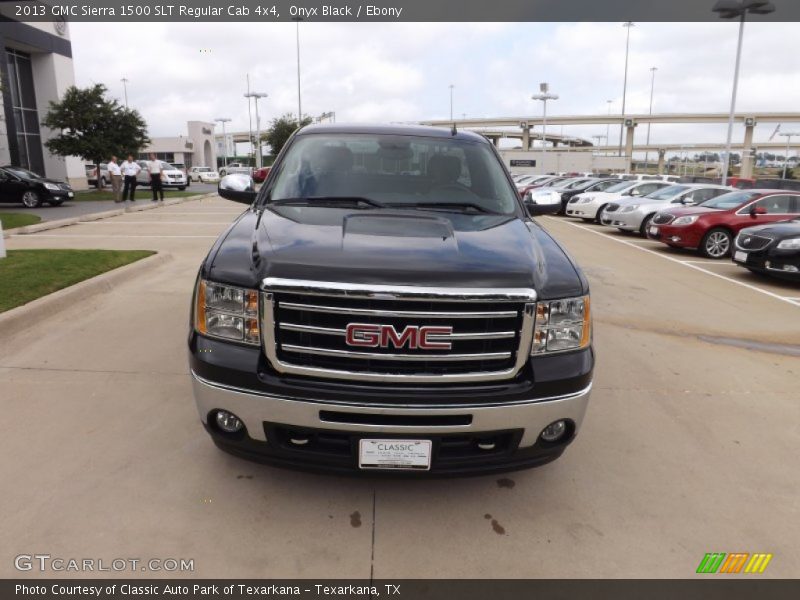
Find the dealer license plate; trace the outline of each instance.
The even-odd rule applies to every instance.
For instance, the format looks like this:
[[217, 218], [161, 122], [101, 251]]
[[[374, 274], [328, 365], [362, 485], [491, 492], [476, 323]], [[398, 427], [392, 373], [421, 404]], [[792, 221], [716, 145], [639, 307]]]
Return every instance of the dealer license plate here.
[[747, 262], [748, 252], [736, 251], [734, 254], [734, 260], [737, 262], [745, 263]]
[[431, 454], [432, 442], [428, 440], [369, 439], [361, 439], [359, 445], [359, 469], [394, 469], [417, 470], [429, 470], [431, 463]]
[[649, 227], [649, 231], [650, 235], [658, 235], [659, 231], [659, 228], [654, 226]]

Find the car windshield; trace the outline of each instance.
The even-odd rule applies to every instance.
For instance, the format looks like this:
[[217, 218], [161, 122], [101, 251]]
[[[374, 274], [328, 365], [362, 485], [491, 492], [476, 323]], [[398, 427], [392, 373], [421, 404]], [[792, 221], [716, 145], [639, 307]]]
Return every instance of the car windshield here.
[[629, 188], [638, 183], [637, 181], [624, 181], [617, 184], [610, 186], [603, 191], [610, 193], [614, 193], [623, 191]]
[[211, 169], [208, 167], [197, 167], [193, 170], [195, 170], [195, 172], [211, 172]]
[[334, 199], [360, 200], [360, 205], [462, 210], [469, 208], [480, 212], [510, 214], [517, 208], [517, 194], [509, 184], [502, 166], [488, 144], [446, 137], [432, 137], [380, 134], [321, 133], [298, 136], [281, 162], [270, 195], [271, 202], [303, 200], [327, 205]]
[[724, 210], [736, 208], [759, 196], [759, 193], [743, 191], [737, 191], [720, 195], [715, 198], [706, 201], [698, 205], [706, 208], [710, 208]]
[[10, 167], [6, 167], [7, 170], [21, 177], [26, 178], [40, 178], [41, 176], [33, 172], [28, 170], [21, 167], [12, 166]]
[[677, 185], [671, 185], [657, 190], [645, 196], [647, 198], [661, 200], [669, 199], [685, 191], [689, 190], [689, 186]]

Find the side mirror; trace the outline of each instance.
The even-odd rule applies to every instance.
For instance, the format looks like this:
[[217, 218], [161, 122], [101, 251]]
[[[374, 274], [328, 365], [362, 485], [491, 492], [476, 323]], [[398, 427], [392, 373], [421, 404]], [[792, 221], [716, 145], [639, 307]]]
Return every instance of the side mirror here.
[[752, 218], [756, 218], [757, 215], [762, 215], [767, 214], [767, 210], [765, 207], [761, 206], [757, 206], [753, 205], [750, 209], [749, 213]]
[[252, 204], [256, 197], [255, 186], [253, 179], [250, 176], [242, 174], [232, 174], [226, 176], [221, 179], [218, 185], [218, 194], [223, 198], [237, 202], [247, 204]]
[[680, 202], [684, 205], [694, 205], [696, 204], [693, 198], [689, 197], [683, 197]]

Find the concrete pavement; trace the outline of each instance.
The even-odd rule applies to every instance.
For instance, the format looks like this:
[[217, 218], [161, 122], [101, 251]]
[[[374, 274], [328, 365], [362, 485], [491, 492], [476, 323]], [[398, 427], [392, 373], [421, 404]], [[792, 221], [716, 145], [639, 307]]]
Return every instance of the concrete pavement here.
[[[597, 228], [545, 217], [541, 221], [584, 266], [591, 283], [598, 360], [594, 392], [581, 435], [557, 462], [504, 476], [414, 482], [308, 475], [241, 461], [217, 451], [200, 425], [191, 397], [185, 346], [192, 286], [199, 263], [216, 237], [244, 207], [215, 197], [6, 240], [10, 249], [39, 247], [153, 249], [169, 252], [173, 259], [107, 292], [32, 324], [25, 332], [0, 338], [0, 397], [6, 418], [0, 420], [3, 550], [0, 554], [0, 576], [28, 576], [14, 571], [13, 557], [20, 553], [44, 552], [64, 557], [152, 557], [194, 558], [196, 577], [691, 577], [706, 551], [770, 552], [774, 554], [765, 577], [796, 577], [800, 575], [800, 478], [794, 464], [800, 444], [800, 404], [797, 403], [798, 358], [790, 353], [800, 339], [800, 305], [782, 299], [798, 296], [797, 288], [749, 278], [749, 273], [728, 273], [728, 265], [698, 265], [702, 271], [682, 261], [701, 260], [689, 255], [668, 254], [673, 261], [597, 233]], [[745, 275], [753, 290], [729, 279]]]

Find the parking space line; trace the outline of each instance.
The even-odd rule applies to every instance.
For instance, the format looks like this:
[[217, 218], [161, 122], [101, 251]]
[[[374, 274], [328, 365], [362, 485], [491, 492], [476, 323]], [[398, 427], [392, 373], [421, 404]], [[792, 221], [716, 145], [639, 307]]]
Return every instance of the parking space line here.
[[217, 239], [219, 235], [137, 235], [101, 234], [77, 234], [73, 235], [65, 234], [11, 234], [11, 237], [21, 237], [34, 239], [43, 237], [75, 239], [88, 238], [153, 238], [157, 239], [168, 238], [202, 238]]
[[103, 225], [107, 226], [126, 225], [180, 225], [184, 226], [189, 225], [230, 225], [229, 221], [206, 222], [196, 221], [87, 221], [75, 223], [77, 225]]
[[629, 241], [615, 238], [601, 231], [597, 231], [589, 227], [550, 217], [545, 217], [546, 219], [556, 222], [561, 222], [579, 229], [582, 229], [610, 240], [619, 243], [632, 247], [636, 249], [675, 263], [749, 289], [800, 308], [800, 302], [757, 287], [705, 269], [689, 262], [680, 260], [640, 246]]

